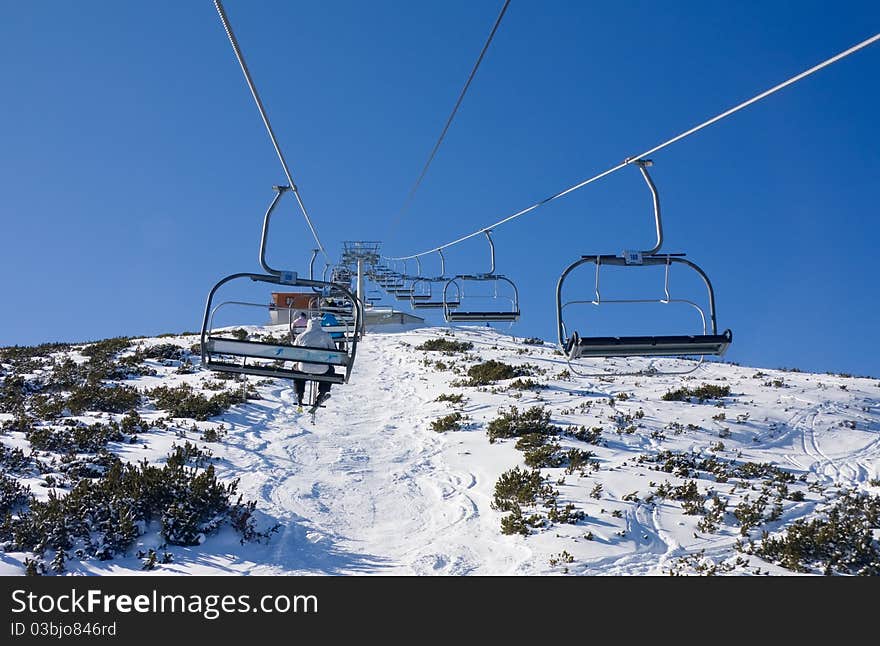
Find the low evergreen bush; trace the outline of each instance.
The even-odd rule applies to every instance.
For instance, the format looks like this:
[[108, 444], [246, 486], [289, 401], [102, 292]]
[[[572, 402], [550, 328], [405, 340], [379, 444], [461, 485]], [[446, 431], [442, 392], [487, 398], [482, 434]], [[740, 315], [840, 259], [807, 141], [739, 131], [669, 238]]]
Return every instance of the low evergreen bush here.
[[504, 438], [519, 437], [529, 434], [558, 435], [562, 429], [550, 423], [550, 412], [543, 408], [536, 405], [521, 413], [517, 408], [512, 406], [507, 411], [502, 411], [499, 417], [489, 422], [487, 429], [490, 443], [494, 443], [498, 439]]
[[452, 354], [465, 352], [473, 349], [473, 342], [456, 341], [442, 338], [435, 338], [424, 342], [414, 348], [417, 350], [426, 351], [438, 351], [447, 354]]
[[528, 368], [514, 366], [495, 360], [490, 360], [470, 367], [467, 372], [469, 379], [468, 386], [480, 386], [492, 384], [501, 380], [512, 379], [518, 377], [530, 375]]
[[701, 386], [694, 388], [683, 387], [675, 390], [669, 391], [660, 398], [665, 401], [691, 401], [695, 399], [701, 403], [707, 400], [720, 399], [730, 395], [730, 387], [726, 385], [722, 386], [707, 384], [702, 384]]

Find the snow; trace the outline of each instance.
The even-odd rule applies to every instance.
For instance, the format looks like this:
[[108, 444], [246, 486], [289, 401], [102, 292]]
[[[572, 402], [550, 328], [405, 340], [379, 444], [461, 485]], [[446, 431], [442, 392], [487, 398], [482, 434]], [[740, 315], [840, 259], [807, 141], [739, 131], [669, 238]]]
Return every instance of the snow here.
[[[564, 378], [565, 360], [551, 345], [524, 345], [520, 339], [486, 328], [403, 328], [368, 334], [362, 339], [350, 384], [334, 386], [331, 398], [312, 424], [308, 415], [297, 414], [291, 383], [250, 377], [263, 397], [235, 407], [219, 418], [196, 424], [203, 429], [223, 424], [229, 432], [220, 442], [205, 443], [192, 431], [185, 438], [215, 452], [217, 474], [224, 480], [240, 479], [239, 492], [257, 503], [259, 527], [280, 526], [267, 543], [244, 543], [227, 527], [195, 547], [168, 547], [174, 560], [144, 575], [192, 574], [473, 575], [652, 575], [665, 574], [679, 558], [697, 554], [718, 564], [741, 556], [733, 546], [743, 538], [729, 514], [744, 492], [702, 476], [697, 481], [700, 491], [715, 490], [727, 500], [727, 520], [715, 534], [697, 530], [698, 516], [684, 515], [680, 503], [667, 499], [644, 500], [663, 480], [678, 486], [686, 480], [638, 462], [637, 457], [670, 450], [745, 462], [769, 462], [807, 480], [791, 487], [805, 491], [804, 501], [786, 501], [781, 518], [763, 526], [773, 532], [816, 512], [835, 491], [853, 487], [877, 494], [880, 469], [880, 381], [873, 379], [752, 368], [709, 362], [689, 377]], [[562, 448], [577, 447], [595, 452], [600, 468], [582, 477], [559, 468], [543, 469], [559, 493], [559, 507], [571, 502], [587, 516], [576, 524], [552, 524], [525, 536], [500, 533], [501, 513], [490, 506], [497, 477], [524, 461], [511, 439], [489, 443], [485, 425], [511, 404], [520, 410], [547, 405], [556, 426], [603, 426], [604, 445], [598, 446], [560, 436]], [[450, 385], [463, 375], [426, 365], [425, 358], [464, 368], [477, 360], [495, 359], [515, 365], [532, 364], [543, 390], [508, 391], [505, 382], [482, 388]], [[172, 428], [140, 434], [138, 444], [113, 445], [122, 459], [161, 461], [173, 443], [183, 441]], [[661, 400], [666, 391], [705, 383], [731, 386], [723, 406]], [[69, 561], [71, 574], [128, 574], [142, 571], [137, 552], [107, 561]], [[186, 382], [195, 386], [214, 376], [201, 371], [182, 375], [154, 360], [159, 375], [127, 381], [141, 389]], [[414, 349], [421, 342], [451, 333], [457, 341], [472, 341], [471, 360]], [[438, 433], [429, 424], [456, 409], [467, 417], [463, 430]], [[750, 555], [748, 564], [733, 573], [794, 574]], [[25, 554], [0, 553], [0, 575], [21, 574]], [[633, 432], [616, 433], [612, 416], [633, 414], [644, 411]], [[196, 336], [137, 340], [144, 345], [171, 342], [189, 348]], [[441, 393], [462, 393], [467, 399], [458, 407], [435, 401]], [[595, 361], [591, 368], [640, 366], [639, 360]], [[21, 433], [0, 436], [3, 443], [28, 449]], [[49, 491], [33, 478], [27, 481], [41, 498]], [[571, 555], [571, 562], [550, 564], [563, 551]], [[163, 414], [147, 407], [140, 412], [147, 420]], [[157, 546], [147, 533], [139, 550]], [[599, 498], [590, 496], [598, 483], [603, 487]], [[193, 420], [184, 420], [177, 428], [190, 428]]]

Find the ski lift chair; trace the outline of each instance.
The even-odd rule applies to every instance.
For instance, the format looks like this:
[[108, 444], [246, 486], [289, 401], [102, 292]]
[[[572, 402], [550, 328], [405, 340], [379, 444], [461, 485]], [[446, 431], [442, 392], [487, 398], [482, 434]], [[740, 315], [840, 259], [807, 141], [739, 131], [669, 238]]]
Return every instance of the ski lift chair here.
[[[214, 371], [266, 377], [342, 383], [348, 382], [355, 360], [358, 339], [356, 334], [344, 350], [295, 346], [288, 342], [273, 340], [269, 341], [241, 338], [237, 330], [215, 327], [214, 320], [218, 311], [233, 306], [265, 309], [266, 304], [243, 301], [225, 301], [214, 306], [214, 298], [220, 288], [234, 281], [248, 280], [265, 284], [312, 288], [322, 292], [335, 294], [348, 302], [354, 315], [354, 329], [359, 329], [362, 317], [361, 304], [347, 287], [326, 282], [299, 278], [295, 272], [274, 269], [266, 263], [265, 252], [271, 214], [288, 186], [275, 186], [276, 194], [265, 215], [260, 247], [260, 263], [266, 274], [239, 273], [226, 276], [213, 286], [207, 298], [201, 329], [201, 358], [203, 367]], [[303, 372], [295, 368], [296, 363], [305, 363], [333, 368], [335, 374], [315, 374]], [[292, 318], [292, 309], [288, 314], [288, 321]], [[337, 367], [342, 369], [342, 373], [335, 372]]]
[[[222, 279], [212, 288], [207, 300], [201, 333], [202, 367], [217, 371], [267, 377], [343, 383], [348, 382], [355, 359], [358, 335], [353, 333], [345, 351], [296, 346], [286, 342], [269, 342], [238, 338], [230, 328], [215, 328], [214, 320], [219, 310], [232, 306], [265, 308], [265, 304], [242, 301], [224, 301], [215, 306], [214, 297], [220, 287], [234, 280], [245, 279], [257, 282], [298, 287], [322, 286], [319, 281], [311, 281], [298, 278], [295, 273], [286, 272], [281, 275], [245, 273], [233, 274]], [[343, 372], [329, 375], [306, 373], [298, 370], [292, 365], [300, 362], [337, 368], [342, 368]], [[350, 298], [356, 313], [353, 329], [357, 331], [361, 314], [360, 305], [350, 291], [345, 297]]]
[[446, 276], [445, 267], [445, 259], [442, 249], [437, 250], [440, 257], [441, 267], [441, 271], [439, 276], [431, 277], [423, 277], [412, 284], [413, 292], [410, 298], [410, 306], [414, 309], [442, 309], [446, 306], [453, 309], [459, 307], [459, 302], [455, 300], [451, 300], [445, 303], [442, 298], [437, 299], [434, 295], [433, 285], [441, 283], [446, 283], [450, 278]]
[[[517, 322], [520, 317], [520, 311], [518, 291], [515, 284], [509, 279], [504, 276], [495, 274], [495, 249], [490, 230], [485, 230], [485, 234], [489, 244], [491, 265], [488, 273], [458, 275], [447, 281], [443, 291], [444, 317], [447, 322]], [[465, 291], [466, 283], [491, 283], [493, 290], [491, 299], [494, 304], [505, 300], [510, 302], [510, 308], [478, 309], [466, 306], [469, 298]], [[499, 294], [499, 288], [502, 284], [509, 289], [509, 295]], [[450, 287], [455, 287], [455, 297], [451, 298]]]
[[[696, 369], [702, 362], [705, 355], [724, 355], [732, 341], [732, 333], [729, 329], [719, 334], [717, 328], [714, 290], [708, 276], [698, 265], [684, 258], [684, 254], [659, 254], [663, 239], [661, 215], [657, 190], [647, 171], [650, 160], [633, 161], [639, 168], [653, 196], [657, 244], [648, 251], [626, 251], [620, 255], [597, 254], [585, 255], [567, 267], [559, 278], [556, 292], [558, 337], [569, 363], [582, 358], [632, 357], [670, 357], [699, 356], [699, 362], [691, 369], [685, 371], [665, 372], [661, 374], [685, 374]], [[680, 303], [695, 308], [702, 322], [701, 330], [693, 334], [649, 336], [582, 336], [574, 330], [569, 334], [564, 315], [567, 307], [577, 304], [591, 304], [595, 306], [623, 303], [656, 303], [665, 304]], [[663, 266], [665, 270], [664, 297], [652, 299], [606, 299], [601, 296], [599, 286], [600, 270], [603, 265], [630, 268], [656, 266]], [[692, 300], [671, 298], [669, 288], [670, 269], [673, 264], [687, 267], [699, 275], [706, 287], [709, 311], [708, 324], [704, 309]], [[576, 268], [592, 264], [595, 268], [594, 299], [563, 301], [563, 288], [567, 279]]]
[[403, 301], [409, 301], [413, 291], [413, 282], [421, 278], [421, 265], [420, 261], [417, 257], [416, 260], [418, 267], [416, 275], [409, 275], [407, 271], [407, 261], [403, 260], [404, 267], [402, 273], [398, 274], [397, 282], [384, 288], [387, 293], [395, 297], [396, 300]]

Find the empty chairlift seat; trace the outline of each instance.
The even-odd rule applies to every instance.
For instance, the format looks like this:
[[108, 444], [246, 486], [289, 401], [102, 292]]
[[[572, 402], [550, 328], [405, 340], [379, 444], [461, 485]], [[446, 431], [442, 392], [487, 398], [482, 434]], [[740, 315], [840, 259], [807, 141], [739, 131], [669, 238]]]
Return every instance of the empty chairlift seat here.
[[647, 357], [701, 355], [723, 355], [732, 341], [732, 334], [729, 329], [722, 334], [656, 336], [587, 337], [580, 337], [576, 331], [565, 341], [565, 352], [570, 359], [589, 358], [642, 356]]
[[[514, 283], [506, 277], [494, 274], [483, 274], [481, 275], [459, 275], [447, 282], [444, 288], [444, 314], [447, 322], [515, 322], [519, 320], [520, 314], [518, 291]], [[492, 293], [487, 299], [481, 298], [476, 299], [468, 297], [465, 289], [466, 283], [480, 283], [492, 285]], [[475, 308], [472, 303], [476, 300], [487, 301], [492, 305], [510, 302], [510, 308], [488, 307]], [[506, 293], [501, 293], [498, 289], [502, 285], [506, 288]], [[453, 296], [451, 287], [455, 288]]]
[[[516, 285], [506, 277], [495, 273], [495, 249], [490, 230], [482, 231], [488, 240], [490, 255], [490, 269], [488, 273], [458, 275], [446, 282], [443, 292], [444, 315], [446, 322], [507, 322], [512, 323], [518, 321], [520, 317], [519, 295]], [[491, 294], [485, 294], [475, 297], [467, 292], [467, 285], [491, 285]], [[503, 302], [505, 307], [499, 307]], [[476, 307], [477, 302], [482, 306]], [[454, 294], [450, 289], [454, 287]], [[509, 302], [510, 306], [505, 305]]]
[[[684, 258], [684, 254], [659, 254], [663, 239], [659, 197], [655, 186], [646, 169], [651, 165], [650, 160], [634, 160], [652, 194], [657, 241], [654, 247], [647, 251], [626, 251], [622, 254], [584, 255], [564, 270], [558, 281], [556, 293], [558, 333], [559, 343], [570, 362], [582, 358], [627, 357], [676, 357], [699, 356], [700, 362], [705, 355], [724, 355], [732, 341], [732, 333], [729, 329], [719, 334], [717, 327], [714, 290], [706, 273], [694, 263]], [[699, 313], [703, 328], [695, 334], [610, 336], [589, 336], [581, 334], [566, 323], [566, 316], [570, 316], [569, 306], [578, 305], [632, 304], [634, 303], [684, 304], [693, 308]], [[664, 297], [651, 299], [606, 299], [600, 293], [600, 271], [603, 266], [614, 266], [627, 268], [662, 266], [665, 270]], [[708, 322], [704, 308], [691, 300], [670, 297], [670, 270], [671, 266], [682, 266], [697, 273], [706, 287], [708, 304]], [[595, 269], [594, 297], [589, 300], [575, 298], [566, 300], [563, 293], [566, 281], [576, 268], [593, 265]]]

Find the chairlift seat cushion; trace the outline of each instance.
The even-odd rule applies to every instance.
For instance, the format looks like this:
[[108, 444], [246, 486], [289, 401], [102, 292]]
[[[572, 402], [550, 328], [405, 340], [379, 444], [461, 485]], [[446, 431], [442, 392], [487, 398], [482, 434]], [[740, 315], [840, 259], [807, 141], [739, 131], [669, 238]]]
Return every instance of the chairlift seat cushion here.
[[579, 337], [575, 332], [565, 345], [569, 359], [586, 358], [645, 356], [723, 355], [732, 341], [732, 331], [726, 330], [723, 334], [703, 335], [597, 337]]
[[468, 322], [472, 321], [487, 322], [495, 321], [502, 322], [518, 321], [521, 312], [517, 311], [489, 312], [461, 311], [448, 311], [446, 314], [446, 320], [450, 322]]
[[307, 373], [286, 368], [276, 367], [269, 364], [262, 365], [256, 364], [243, 365], [226, 361], [217, 360], [209, 357], [205, 367], [215, 371], [279, 378], [327, 382], [335, 384], [345, 384], [345, 375], [341, 374], [328, 375]]
[[421, 301], [417, 300], [411, 302], [411, 306], [415, 309], [440, 309], [445, 306], [449, 308], [455, 308], [459, 306], [459, 302], [448, 302], [444, 303], [443, 301]]

